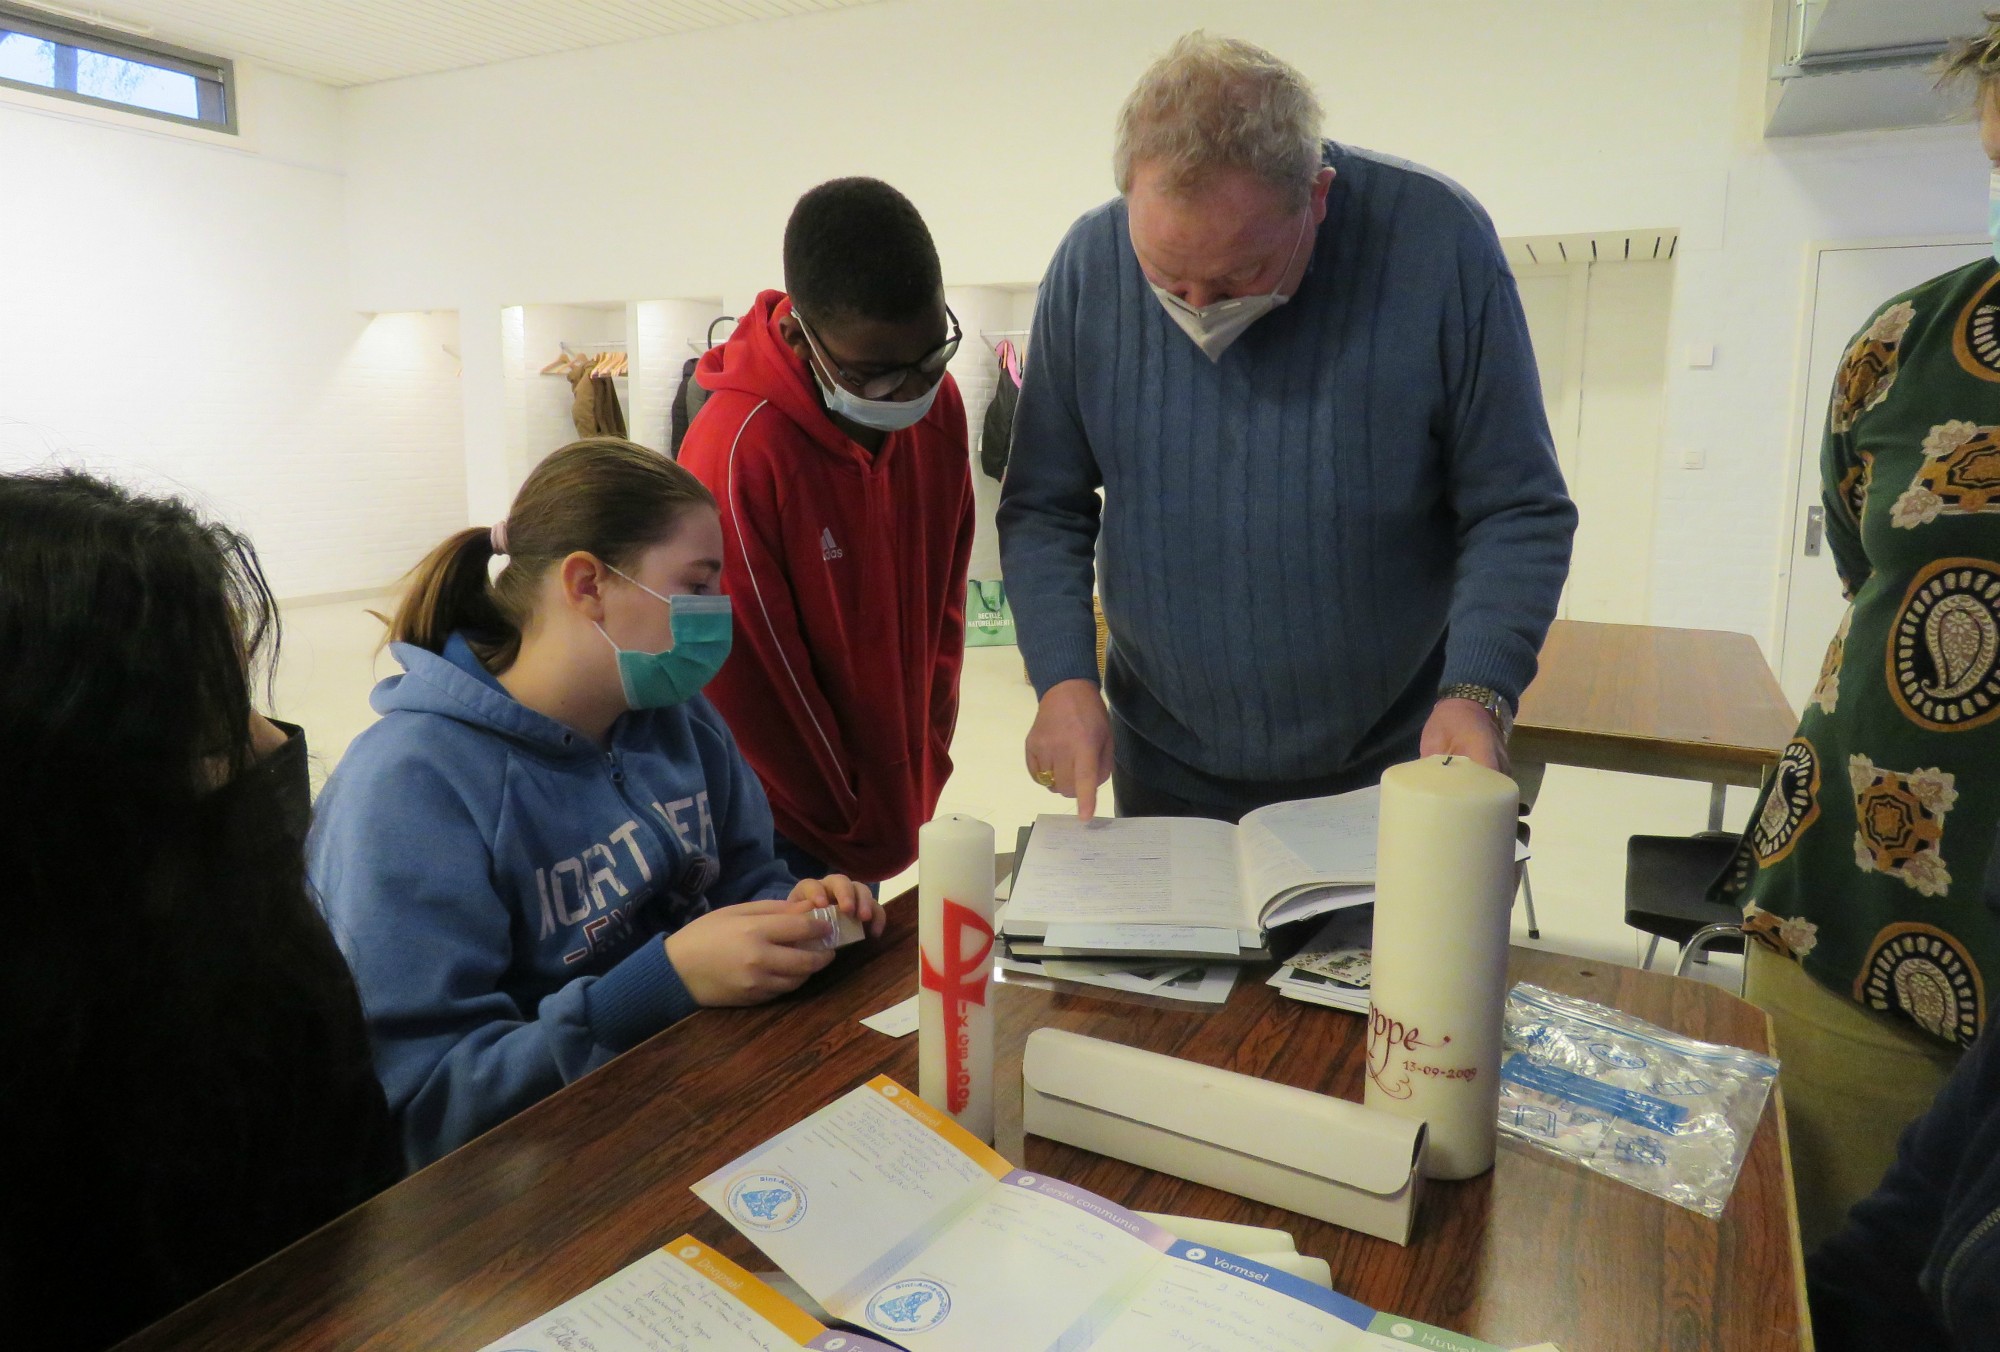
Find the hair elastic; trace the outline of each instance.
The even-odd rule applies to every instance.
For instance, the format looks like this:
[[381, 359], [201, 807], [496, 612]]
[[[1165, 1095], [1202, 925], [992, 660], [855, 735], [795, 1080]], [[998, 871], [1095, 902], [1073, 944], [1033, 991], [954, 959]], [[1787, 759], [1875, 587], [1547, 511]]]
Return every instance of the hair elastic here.
[[508, 554], [507, 532], [507, 522], [503, 519], [492, 526], [489, 531], [489, 541], [492, 553], [497, 556], [503, 556]]

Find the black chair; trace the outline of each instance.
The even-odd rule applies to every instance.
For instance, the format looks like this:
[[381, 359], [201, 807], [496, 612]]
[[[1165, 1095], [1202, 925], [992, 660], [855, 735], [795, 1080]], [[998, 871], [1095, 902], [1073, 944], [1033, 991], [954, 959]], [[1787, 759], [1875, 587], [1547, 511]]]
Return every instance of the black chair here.
[[[1741, 844], [1737, 833], [1705, 832], [1691, 837], [1634, 835], [1629, 839], [1625, 885], [1625, 923], [1652, 936], [1642, 966], [1649, 970], [1662, 937], [1674, 941], [1682, 950], [1681, 968], [1703, 948], [1740, 953], [1743, 947], [1740, 909], [1734, 904], [1710, 900], [1707, 894]], [[1702, 935], [1702, 945], [1690, 947], [1698, 934]]]

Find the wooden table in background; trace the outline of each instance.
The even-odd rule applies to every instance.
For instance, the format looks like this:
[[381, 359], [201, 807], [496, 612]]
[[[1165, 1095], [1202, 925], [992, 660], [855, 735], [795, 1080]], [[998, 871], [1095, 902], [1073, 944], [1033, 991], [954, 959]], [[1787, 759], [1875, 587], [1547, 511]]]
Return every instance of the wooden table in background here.
[[1796, 729], [1797, 719], [1754, 638], [1737, 633], [1556, 620], [1540, 654], [1540, 673], [1523, 697], [1510, 747], [1516, 766], [1540, 779], [1532, 768], [1554, 764], [1703, 781], [1712, 785], [1709, 830], [1721, 830], [1724, 789], [1730, 785], [1758, 788]]
[[[473, 1352], [689, 1229], [757, 1272], [772, 1266], [688, 1190], [696, 1180], [880, 1072], [915, 1085], [916, 1036], [894, 1041], [856, 1022], [915, 991], [915, 901], [895, 903], [883, 941], [844, 953], [798, 997], [756, 1009], [700, 1012], [130, 1340], [124, 1349], [381, 1349]], [[1024, 1037], [1038, 1025], [1071, 1029], [1352, 1099], [1361, 1097], [1364, 1019], [1280, 998], [1253, 967], [1225, 1007], [1201, 1007], [1047, 984], [998, 986], [999, 1150], [1011, 1160], [1134, 1207], [1289, 1229], [1303, 1252], [1328, 1259], [1337, 1289], [1365, 1303], [1513, 1347], [1551, 1339], [1568, 1352], [1778, 1352], [1805, 1347], [1801, 1269], [1776, 1097], [1766, 1109], [1726, 1213], [1716, 1222], [1503, 1137], [1495, 1170], [1473, 1181], [1429, 1185], [1409, 1248], [1022, 1133], [1020, 1059]], [[1763, 1050], [1769, 1037], [1763, 1014], [1711, 985], [1517, 948], [1512, 976], [1616, 1006], [1692, 1036]]]

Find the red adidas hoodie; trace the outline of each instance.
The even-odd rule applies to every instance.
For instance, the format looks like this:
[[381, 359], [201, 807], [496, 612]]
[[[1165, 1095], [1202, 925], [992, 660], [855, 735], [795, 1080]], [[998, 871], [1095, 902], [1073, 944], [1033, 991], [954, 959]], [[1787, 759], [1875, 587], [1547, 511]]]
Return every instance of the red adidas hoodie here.
[[933, 813], [948, 776], [963, 653], [967, 571], [975, 521], [966, 420], [960, 392], [947, 374], [928, 414], [910, 429], [890, 433], [873, 456], [829, 420], [807, 367], [783, 340], [776, 323], [791, 307], [783, 292], [763, 292], [727, 342], [703, 355], [696, 378], [710, 393], [684, 438], [680, 460], [716, 494], [725, 538], [724, 589], [732, 596], [736, 623], [732, 656], [706, 690], [768, 792], [778, 831], [837, 870], [870, 881], [888, 878], [915, 861], [918, 829]]

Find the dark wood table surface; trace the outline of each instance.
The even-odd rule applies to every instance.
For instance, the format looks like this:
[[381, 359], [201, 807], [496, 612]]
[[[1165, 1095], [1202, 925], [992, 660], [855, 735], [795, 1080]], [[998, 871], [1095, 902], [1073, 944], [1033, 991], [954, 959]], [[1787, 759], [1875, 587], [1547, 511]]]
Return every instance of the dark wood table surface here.
[[1552, 626], [1540, 655], [1539, 674], [1522, 699], [1510, 748], [1516, 761], [1570, 765], [1757, 788], [1793, 734], [1798, 721], [1754, 638], [1729, 632], [1557, 620]]
[[[856, 1022], [915, 991], [915, 903], [896, 902], [883, 940], [845, 952], [798, 996], [756, 1009], [700, 1012], [126, 1342], [126, 1349], [478, 1349], [687, 1230], [758, 1272], [773, 1266], [688, 1190], [697, 1179], [879, 1072], [915, 1086], [917, 1037], [892, 1040]], [[1020, 1132], [1020, 1051], [1035, 1026], [1059, 1026], [1358, 1100], [1362, 1090], [1363, 1018], [1280, 998], [1252, 967], [1226, 1006], [1197, 1006], [1069, 986], [1011, 983], [998, 988], [998, 1149], [1017, 1164], [1076, 1183], [1132, 1207], [1289, 1229], [1303, 1252], [1328, 1259], [1337, 1289], [1368, 1304], [1513, 1347], [1550, 1340], [1567, 1352], [1773, 1352], [1810, 1346], [1778, 1098], [1768, 1104], [1733, 1196], [1719, 1223], [1502, 1137], [1496, 1169], [1474, 1181], [1429, 1184], [1412, 1244], [1406, 1248]], [[1691, 1036], [1765, 1050], [1769, 1031], [1761, 1012], [1712, 986], [1618, 966], [1514, 949], [1512, 976], [1619, 1007]]]

